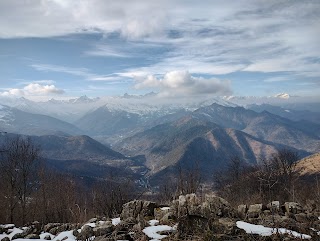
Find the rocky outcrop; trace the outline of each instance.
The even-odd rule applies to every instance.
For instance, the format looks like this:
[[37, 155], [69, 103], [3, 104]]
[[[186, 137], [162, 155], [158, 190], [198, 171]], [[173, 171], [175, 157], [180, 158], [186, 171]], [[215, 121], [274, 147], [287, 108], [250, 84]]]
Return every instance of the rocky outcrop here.
[[[181, 195], [178, 199], [173, 201], [171, 207], [164, 207], [153, 202], [140, 200], [135, 200], [124, 204], [120, 219], [98, 218], [91, 219], [83, 225], [64, 223], [50, 223], [45, 225], [35, 222], [22, 229], [20, 233], [16, 233], [11, 239], [40, 239], [39, 234], [49, 232], [51, 235], [46, 235], [45, 240], [50, 240], [54, 237], [60, 236], [62, 241], [68, 238], [60, 234], [67, 230], [71, 230], [77, 241], [103, 241], [126, 240], [135, 240], [146, 241], [150, 239], [147, 234], [146, 230], [150, 230], [150, 225], [161, 225], [169, 227], [169, 229], [162, 229], [156, 234], [168, 236], [166, 240], [194, 240], [189, 238], [197, 237], [197, 240], [253, 240], [247, 237], [252, 234], [246, 234], [245, 231], [237, 226], [237, 221], [245, 221], [251, 224], [255, 224], [262, 225], [266, 227], [278, 227], [285, 228], [316, 237], [320, 236], [320, 213], [318, 209], [312, 205], [303, 206], [295, 202], [286, 202], [282, 204], [278, 201], [273, 201], [265, 205], [260, 203], [248, 205], [244, 204], [238, 206], [236, 210], [224, 199], [213, 194], [202, 197], [192, 194], [186, 195]], [[0, 226], [0, 233], [11, 233], [13, 227], [9, 225]], [[10, 241], [10, 238], [6, 237], [2, 241]]]
[[227, 201], [222, 198], [215, 195], [205, 195], [204, 201], [202, 203], [201, 199], [194, 194], [188, 194], [184, 196], [180, 196], [178, 200], [173, 201], [171, 208], [172, 212], [178, 219], [187, 215], [199, 216], [200, 217], [212, 220], [223, 217], [234, 217], [236, 214], [235, 210], [231, 206]]
[[134, 200], [123, 205], [123, 209], [121, 214], [120, 216], [122, 220], [125, 220], [129, 218], [137, 218], [138, 216], [143, 217], [154, 217], [154, 209], [159, 206], [156, 203], [148, 201], [138, 200]]

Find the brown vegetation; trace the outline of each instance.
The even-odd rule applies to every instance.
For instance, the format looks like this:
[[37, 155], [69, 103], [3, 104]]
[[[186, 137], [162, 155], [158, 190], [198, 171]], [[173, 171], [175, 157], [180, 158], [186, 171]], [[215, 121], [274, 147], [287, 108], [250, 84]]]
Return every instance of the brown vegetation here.
[[81, 185], [80, 181], [69, 175], [63, 174], [48, 170], [46, 168], [40, 157], [40, 149], [30, 139], [19, 136], [12, 139], [7, 139], [1, 147], [0, 170], [0, 223], [14, 223], [20, 225], [36, 220], [42, 223], [55, 222], [81, 222], [86, 220], [90, 217], [98, 215], [103, 215], [111, 217], [113, 214], [121, 212], [122, 205], [133, 198], [134, 189], [128, 180], [118, 178], [110, 174], [109, 180], [102, 180], [93, 184], [89, 190], [86, 185]]

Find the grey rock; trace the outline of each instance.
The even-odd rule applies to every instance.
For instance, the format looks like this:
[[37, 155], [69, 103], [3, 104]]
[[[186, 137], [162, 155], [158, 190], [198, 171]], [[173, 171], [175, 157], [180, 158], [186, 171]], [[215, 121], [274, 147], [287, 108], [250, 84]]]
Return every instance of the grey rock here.
[[18, 233], [14, 235], [11, 239], [11, 240], [24, 238], [24, 237], [23, 233]]
[[43, 229], [45, 231], [43, 232], [48, 232], [52, 229], [62, 224], [59, 223], [49, 223], [45, 225]]
[[250, 205], [247, 213], [249, 218], [258, 218], [261, 213], [262, 213], [263, 209], [263, 205], [261, 204], [252, 204], [254, 205]]
[[25, 239], [40, 239], [40, 236], [37, 234], [30, 234], [26, 236], [25, 235]]
[[288, 213], [297, 214], [303, 212], [303, 208], [302, 207], [299, 203], [293, 202], [286, 202], [284, 203], [285, 211]]
[[154, 217], [154, 209], [158, 206], [156, 203], [148, 201], [138, 200], [134, 200], [123, 205], [123, 209], [121, 215], [120, 214], [121, 220], [124, 220], [130, 217], [135, 218], [139, 217], [137, 216], [139, 215], [143, 217]]
[[9, 237], [5, 237], [0, 240], [2, 241], [10, 241]]
[[243, 219], [244, 219], [248, 210], [248, 206], [244, 204], [240, 205], [238, 205], [237, 211], [239, 216]]
[[280, 211], [280, 202], [278, 201], [273, 201], [269, 203], [268, 202], [267, 207], [272, 213], [276, 213]]
[[93, 232], [94, 236], [100, 236], [112, 233], [114, 230], [114, 226], [111, 224], [109, 224], [104, 225], [93, 228]]
[[50, 235], [46, 235], [44, 238], [44, 240], [51, 240], [51, 236]]
[[83, 240], [87, 239], [93, 236], [94, 235], [93, 228], [91, 226], [87, 225], [86, 225], [82, 228], [81, 233], [82, 240]]
[[169, 224], [173, 222], [174, 219], [175, 221], [176, 217], [173, 215], [174, 214], [170, 212], [166, 214], [160, 219], [160, 223], [163, 224]]
[[189, 215], [197, 216], [212, 220], [221, 217], [228, 217], [235, 216], [235, 211], [227, 201], [222, 198], [212, 194], [207, 194], [203, 203], [195, 194], [189, 194], [184, 196], [180, 196], [179, 199], [174, 201], [171, 207], [171, 210], [174, 216], [176, 216], [179, 220], [179, 218], [184, 216]]
[[170, 208], [163, 208], [157, 207], [159, 208], [155, 208], [154, 211], [154, 216], [156, 220], [161, 220], [166, 214], [170, 212]]

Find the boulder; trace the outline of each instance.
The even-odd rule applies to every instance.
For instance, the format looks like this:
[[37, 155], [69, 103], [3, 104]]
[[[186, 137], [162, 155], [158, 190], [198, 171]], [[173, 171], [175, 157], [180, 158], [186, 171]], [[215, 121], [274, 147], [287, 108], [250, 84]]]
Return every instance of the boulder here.
[[43, 229], [45, 231], [43, 232], [48, 232], [52, 229], [62, 224], [59, 223], [49, 223], [45, 225]]
[[267, 209], [268, 209], [273, 213], [278, 213], [280, 210], [280, 202], [278, 201], [273, 201], [267, 204]]
[[51, 240], [51, 236], [50, 235], [46, 235], [44, 238], [44, 240]]
[[17, 233], [14, 235], [13, 236], [11, 239], [11, 240], [24, 238], [24, 237], [23, 233]]
[[26, 236], [25, 235], [25, 239], [40, 239], [40, 236], [37, 234], [30, 234]]
[[161, 220], [166, 214], [170, 212], [170, 208], [168, 207], [158, 207], [154, 209], [154, 216], [156, 220]]
[[248, 211], [248, 206], [244, 204], [240, 205], [238, 205], [237, 211], [239, 216], [241, 217], [239, 218], [245, 219], [247, 211]]
[[162, 217], [159, 221], [160, 221], [160, 224], [164, 224], [167, 225], [172, 223], [176, 218], [173, 214], [173, 213], [170, 212], [168, 213]]
[[81, 232], [81, 236], [88, 238], [94, 235], [93, 228], [90, 226], [89, 225], [85, 225], [82, 229]]
[[288, 213], [297, 214], [303, 212], [303, 208], [302, 207], [299, 203], [293, 202], [285, 202], [284, 205], [285, 211]]
[[123, 205], [123, 209], [121, 215], [120, 214], [121, 220], [124, 220], [130, 217], [135, 218], [139, 217], [137, 216], [139, 215], [143, 217], [154, 217], [154, 210], [158, 205], [154, 202], [139, 200], [134, 200]]
[[9, 237], [5, 237], [0, 240], [2, 241], [10, 241]]
[[104, 224], [104, 225], [93, 228], [93, 232], [94, 236], [100, 236], [109, 234], [113, 232], [114, 230], [114, 226], [111, 224]]
[[205, 197], [204, 202], [201, 202], [199, 198], [194, 194], [186, 194], [188, 195], [178, 197], [180, 198], [174, 201], [171, 207], [171, 210], [174, 216], [178, 218], [182, 217], [186, 215], [192, 215], [202, 217], [208, 219], [213, 219], [221, 217], [230, 217], [235, 215], [235, 212], [231, 206], [227, 201], [222, 198], [212, 194], [207, 194]]
[[261, 204], [252, 204], [254, 205], [250, 205], [248, 210], [247, 214], [249, 218], [258, 218], [262, 212], [263, 210], [263, 205]]

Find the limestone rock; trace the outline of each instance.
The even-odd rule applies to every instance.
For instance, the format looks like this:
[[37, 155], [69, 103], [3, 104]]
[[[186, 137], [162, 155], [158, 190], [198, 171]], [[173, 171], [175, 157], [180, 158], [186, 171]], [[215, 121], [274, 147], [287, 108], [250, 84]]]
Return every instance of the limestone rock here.
[[166, 214], [170, 212], [170, 208], [168, 207], [162, 208], [158, 207], [154, 209], [154, 216], [156, 220], [161, 220]]
[[273, 201], [269, 203], [268, 202], [267, 207], [272, 213], [276, 213], [280, 211], [280, 202], [278, 201]]
[[44, 238], [44, 240], [51, 240], [51, 236], [50, 235], [46, 235]]
[[113, 232], [114, 228], [115, 227], [111, 224], [107, 224], [93, 228], [93, 232], [94, 236], [100, 236], [109, 234]]
[[9, 241], [11, 240], [7, 237], [5, 237], [0, 240], [2, 241]]
[[158, 205], [154, 202], [139, 200], [134, 200], [123, 205], [123, 209], [121, 214], [120, 216], [122, 220], [124, 220], [130, 217], [135, 218], [139, 217], [137, 216], [139, 215], [143, 217], [147, 217], [148, 216], [153, 217], [154, 215], [154, 210]]
[[248, 211], [248, 206], [244, 204], [240, 205], [238, 205], [237, 211], [239, 216], [243, 219], [245, 219], [247, 211]]
[[60, 225], [60, 223], [49, 223], [45, 225], [44, 228], [44, 232], [48, 232], [52, 229]]
[[30, 235], [26, 235], [25, 238], [26, 239], [40, 239], [40, 236], [37, 234], [28, 234]]
[[249, 218], [258, 218], [261, 213], [262, 213], [263, 209], [263, 205], [261, 204], [252, 204], [254, 205], [250, 205], [247, 213]]
[[202, 217], [208, 219], [213, 219], [221, 217], [230, 217], [235, 215], [235, 212], [231, 206], [227, 201], [222, 198], [215, 195], [210, 194], [205, 196], [204, 202], [201, 202], [199, 198], [194, 194], [189, 194], [184, 196], [180, 196], [178, 200], [174, 201], [171, 207], [173, 214], [178, 218], [182, 217], [186, 215], [192, 215]]
[[286, 202], [284, 203], [285, 211], [288, 213], [297, 214], [303, 212], [303, 208], [302, 207], [299, 203], [293, 202]]

